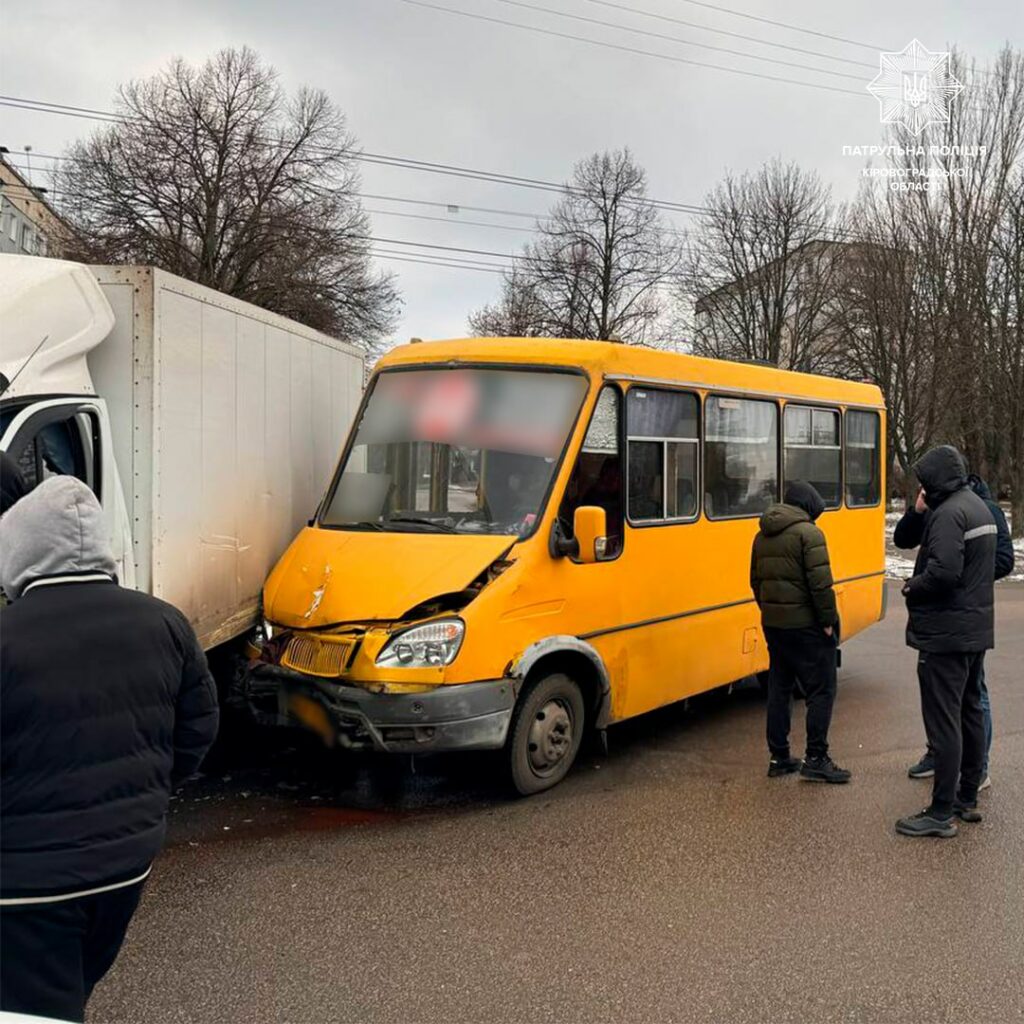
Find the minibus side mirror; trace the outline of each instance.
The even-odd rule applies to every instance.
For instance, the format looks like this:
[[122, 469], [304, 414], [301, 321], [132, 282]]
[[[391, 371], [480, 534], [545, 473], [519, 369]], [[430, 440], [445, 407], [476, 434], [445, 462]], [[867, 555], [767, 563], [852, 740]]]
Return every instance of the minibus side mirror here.
[[575, 510], [574, 521], [574, 535], [578, 545], [578, 560], [583, 563], [591, 563], [603, 560], [607, 545], [607, 517], [605, 509], [597, 506], [580, 506]]

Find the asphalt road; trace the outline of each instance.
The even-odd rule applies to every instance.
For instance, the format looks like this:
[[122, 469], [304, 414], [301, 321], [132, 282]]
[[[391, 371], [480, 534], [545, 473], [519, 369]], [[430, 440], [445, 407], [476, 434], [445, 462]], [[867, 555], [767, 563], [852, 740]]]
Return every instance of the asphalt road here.
[[851, 786], [832, 787], [765, 777], [762, 699], [752, 686], [714, 695], [613, 728], [609, 755], [589, 752], [561, 787], [529, 800], [507, 801], [489, 779], [486, 758], [452, 758], [401, 764], [372, 759], [344, 763], [306, 747], [259, 741], [220, 752], [209, 774], [174, 801], [168, 848], [158, 862], [118, 963], [94, 994], [89, 1020], [159, 1022], [681, 1021], [752, 1022], [1006, 1022], [1024, 1017], [1024, 588], [1016, 584], [998, 591], [998, 647], [987, 663], [997, 731], [990, 790], [983, 795], [984, 821], [951, 840], [911, 840], [894, 834], [894, 819], [927, 803], [928, 784], [907, 779], [905, 769], [923, 748], [912, 653], [903, 646], [904, 614], [894, 592], [889, 619], [847, 645], [832, 735], [834, 757], [855, 772]]

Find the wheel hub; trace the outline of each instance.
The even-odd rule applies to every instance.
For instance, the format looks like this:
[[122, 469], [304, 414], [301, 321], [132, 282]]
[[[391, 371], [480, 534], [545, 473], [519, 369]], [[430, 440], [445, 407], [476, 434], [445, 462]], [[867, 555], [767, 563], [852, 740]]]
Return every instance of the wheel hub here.
[[531, 765], [536, 772], [543, 773], [552, 771], [571, 749], [573, 738], [573, 721], [570, 711], [561, 701], [551, 700], [538, 709], [528, 735], [528, 749]]

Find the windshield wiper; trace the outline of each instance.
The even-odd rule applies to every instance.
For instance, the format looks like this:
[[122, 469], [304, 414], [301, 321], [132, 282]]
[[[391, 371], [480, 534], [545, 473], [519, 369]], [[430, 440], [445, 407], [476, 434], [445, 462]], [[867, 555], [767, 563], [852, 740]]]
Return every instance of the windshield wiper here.
[[364, 521], [346, 521], [335, 523], [322, 523], [329, 528], [342, 529], [355, 529], [372, 530], [378, 532], [384, 532], [384, 527], [380, 522], [376, 521], [362, 520]]
[[417, 517], [399, 516], [394, 516], [385, 520], [385, 524], [395, 523], [410, 524], [414, 524], [434, 530], [438, 532], [452, 533], [456, 532], [454, 527], [447, 523]]

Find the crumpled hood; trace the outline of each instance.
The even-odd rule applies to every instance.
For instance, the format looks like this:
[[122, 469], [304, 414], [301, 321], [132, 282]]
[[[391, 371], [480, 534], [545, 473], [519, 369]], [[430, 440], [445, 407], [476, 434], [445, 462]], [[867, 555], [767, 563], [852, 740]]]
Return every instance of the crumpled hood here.
[[17, 502], [0, 520], [0, 584], [10, 599], [16, 598], [28, 582], [39, 577], [93, 571], [114, 575], [117, 567], [110, 548], [107, 526], [101, 506], [93, 493], [84, 483], [71, 476], [57, 476], [44, 481]]
[[270, 575], [264, 589], [264, 616], [278, 626], [308, 628], [336, 623], [374, 620], [395, 621], [418, 604], [443, 594], [461, 591], [514, 544], [514, 536], [345, 531], [307, 527], [298, 535]]
[[812, 521], [806, 510], [787, 504], [774, 504], [763, 513], [760, 519], [760, 529], [767, 536], [773, 536], [798, 523]]
[[979, 497], [988, 502], [994, 500], [991, 493], [990, 489], [985, 481], [976, 474], [971, 473], [967, 479], [967, 484]]
[[911, 468], [924, 490], [927, 504], [933, 508], [952, 494], [962, 489], [967, 484], [967, 469], [965, 461], [957, 449], [949, 445], [942, 445], [931, 449]]

